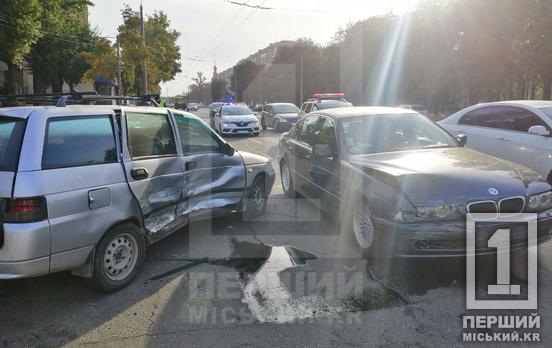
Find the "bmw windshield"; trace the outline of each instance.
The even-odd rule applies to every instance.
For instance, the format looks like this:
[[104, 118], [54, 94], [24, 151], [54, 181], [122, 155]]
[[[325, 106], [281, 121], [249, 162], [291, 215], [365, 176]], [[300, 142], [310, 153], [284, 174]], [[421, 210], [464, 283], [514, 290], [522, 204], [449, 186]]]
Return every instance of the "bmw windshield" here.
[[344, 143], [345, 151], [351, 155], [362, 155], [386, 152], [390, 152], [433, 148], [454, 147], [458, 146], [456, 141], [447, 133], [427, 119], [427, 118], [418, 114], [399, 114], [395, 115], [369, 115], [365, 117], [356, 117], [341, 120], [341, 133]]

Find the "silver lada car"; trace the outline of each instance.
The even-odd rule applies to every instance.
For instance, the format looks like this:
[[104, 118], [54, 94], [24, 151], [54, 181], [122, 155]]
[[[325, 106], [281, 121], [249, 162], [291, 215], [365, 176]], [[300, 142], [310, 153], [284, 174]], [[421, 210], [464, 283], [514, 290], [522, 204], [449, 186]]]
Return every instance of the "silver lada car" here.
[[146, 247], [187, 224], [190, 219], [203, 219], [237, 210], [252, 218], [263, 215], [274, 180], [274, 171], [268, 159], [261, 156], [236, 151], [196, 116], [177, 110], [149, 107], [81, 106], [60, 107], [21, 107], [0, 109], [0, 279], [31, 277], [67, 270], [78, 276], [89, 278], [98, 289], [109, 292], [121, 289], [132, 281], [144, 259]]

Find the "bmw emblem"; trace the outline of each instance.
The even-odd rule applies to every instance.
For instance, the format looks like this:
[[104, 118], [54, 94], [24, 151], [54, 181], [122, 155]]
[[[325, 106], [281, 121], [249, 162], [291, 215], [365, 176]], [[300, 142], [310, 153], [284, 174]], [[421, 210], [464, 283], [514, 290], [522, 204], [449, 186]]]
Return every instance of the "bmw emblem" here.
[[492, 188], [492, 187], [488, 189], [489, 194], [494, 195], [492, 196], [496, 196], [500, 193], [499, 192], [496, 188]]

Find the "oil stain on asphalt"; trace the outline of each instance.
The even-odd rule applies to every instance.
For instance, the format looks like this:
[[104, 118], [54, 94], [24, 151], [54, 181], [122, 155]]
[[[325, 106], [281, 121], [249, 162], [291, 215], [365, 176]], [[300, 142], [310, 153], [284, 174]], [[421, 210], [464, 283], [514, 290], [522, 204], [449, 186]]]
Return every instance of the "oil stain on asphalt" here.
[[221, 259], [189, 259], [189, 263], [154, 277], [150, 281], [159, 280], [188, 270], [201, 264], [209, 264], [233, 268], [237, 270], [243, 283], [243, 295], [242, 302], [246, 304], [254, 318], [260, 322], [286, 323], [304, 319], [346, 312], [368, 311], [407, 303], [403, 296], [372, 276], [366, 261], [362, 259], [319, 258], [310, 252], [289, 246], [271, 246], [232, 239], [232, 251], [229, 257]]

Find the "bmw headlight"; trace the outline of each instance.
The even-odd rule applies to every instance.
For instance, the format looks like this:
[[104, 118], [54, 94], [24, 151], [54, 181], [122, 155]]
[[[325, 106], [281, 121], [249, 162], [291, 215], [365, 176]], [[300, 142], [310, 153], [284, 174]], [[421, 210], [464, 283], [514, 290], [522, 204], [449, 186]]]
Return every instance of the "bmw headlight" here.
[[436, 220], [444, 220], [463, 219], [462, 215], [455, 205], [437, 205], [435, 206], [430, 206], [418, 207], [413, 211], [402, 211], [397, 214], [395, 220], [398, 220], [408, 222], [435, 221]]
[[530, 211], [541, 211], [546, 210], [552, 207], [552, 191], [547, 191], [549, 192], [546, 192], [530, 196], [528, 200], [527, 206]]

